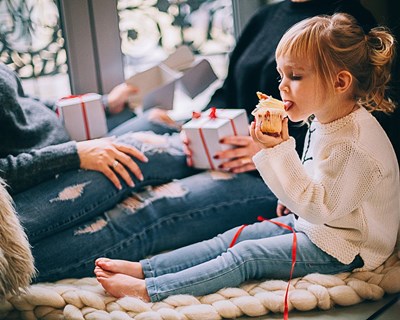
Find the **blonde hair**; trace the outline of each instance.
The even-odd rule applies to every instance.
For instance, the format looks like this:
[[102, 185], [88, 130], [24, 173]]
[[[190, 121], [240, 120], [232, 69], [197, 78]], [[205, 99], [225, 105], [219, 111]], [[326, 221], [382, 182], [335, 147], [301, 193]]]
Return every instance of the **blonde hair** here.
[[370, 111], [377, 111], [392, 112], [396, 106], [385, 94], [390, 77], [391, 66], [394, 58], [395, 50], [395, 39], [386, 28], [378, 27], [371, 29], [367, 35], [353, 17], [343, 13], [338, 13], [331, 16], [318, 16], [304, 20], [296, 24], [287, 31], [279, 42], [276, 51], [276, 58], [285, 55], [309, 59], [315, 67], [318, 78], [329, 88], [334, 89], [329, 84], [333, 82], [338, 71], [345, 70], [351, 73], [354, 79], [353, 88], [354, 99], [360, 104]]

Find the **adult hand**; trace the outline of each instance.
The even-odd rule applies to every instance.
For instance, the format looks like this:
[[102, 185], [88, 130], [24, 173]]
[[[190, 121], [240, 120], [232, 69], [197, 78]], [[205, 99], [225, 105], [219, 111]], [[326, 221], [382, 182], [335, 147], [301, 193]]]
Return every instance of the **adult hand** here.
[[162, 109], [158, 108], [152, 108], [150, 112], [149, 113], [149, 120], [155, 122], [162, 123], [175, 128], [179, 129], [182, 127], [172, 119], [168, 114], [167, 110]]
[[111, 137], [77, 142], [77, 148], [80, 161], [80, 168], [88, 170], [93, 170], [101, 172], [119, 189], [122, 188], [121, 183], [117, 175], [118, 174], [129, 186], [133, 187], [134, 184], [128, 172], [128, 170], [134, 174], [139, 180], [143, 180], [143, 176], [141, 171], [137, 164], [130, 158], [133, 157], [143, 162], [149, 161], [145, 155], [134, 147], [117, 142], [114, 137]]
[[180, 137], [183, 144], [183, 150], [186, 156], [186, 161], [188, 166], [191, 167], [193, 166], [192, 156], [192, 152], [189, 145], [190, 145], [190, 142], [186, 135], [185, 131], [181, 130], [183, 131], [180, 131]]
[[131, 85], [125, 83], [121, 83], [112, 89], [107, 98], [108, 102], [109, 108], [110, 113], [115, 114], [120, 112], [124, 109], [126, 102], [128, 102], [129, 97], [134, 94], [139, 90], [135, 87]]
[[276, 210], [276, 213], [278, 217], [290, 214], [291, 212], [291, 210], [281, 203], [278, 202]]
[[257, 143], [259, 147], [264, 149], [268, 148], [271, 148], [289, 139], [288, 124], [288, 118], [284, 118], [282, 122], [282, 131], [280, 135], [275, 137], [276, 136], [271, 136], [263, 133], [260, 128], [261, 123], [257, 121], [256, 123], [252, 121], [250, 128], [250, 133], [253, 140], [253, 141]]
[[252, 162], [252, 158], [261, 148], [252, 140], [250, 136], [227, 136], [220, 141], [220, 143], [232, 145], [235, 148], [231, 149], [217, 152], [213, 158], [225, 160], [220, 164], [220, 169], [227, 170], [234, 173], [240, 173], [245, 172], [252, 171], [256, 169], [254, 163]]

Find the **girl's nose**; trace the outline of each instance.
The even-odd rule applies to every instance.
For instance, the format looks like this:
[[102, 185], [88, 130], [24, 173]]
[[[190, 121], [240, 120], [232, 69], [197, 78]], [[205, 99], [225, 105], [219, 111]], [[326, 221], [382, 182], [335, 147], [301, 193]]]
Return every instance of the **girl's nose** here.
[[278, 88], [280, 91], [288, 92], [288, 87], [284, 80], [282, 80], [279, 85]]

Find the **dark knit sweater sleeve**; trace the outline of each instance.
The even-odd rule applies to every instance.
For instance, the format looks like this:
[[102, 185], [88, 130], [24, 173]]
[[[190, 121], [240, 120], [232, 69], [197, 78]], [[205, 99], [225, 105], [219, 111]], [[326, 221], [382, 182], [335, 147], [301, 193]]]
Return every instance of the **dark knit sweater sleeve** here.
[[7, 183], [10, 194], [15, 194], [25, 190], [53, 177], [58, 173], [64, 172], [70, 170], [79, 168], [80, 162], [76, 147], [76, 142], [72, 141], [64, 143], [50, 146], [28, 152], [21, 153], [15, 156], [11, 155], [0, 159], [0, 175]]
[[0, 177], [4, 179], [9, 189], [10, 193], [14, 194], [25, 190], [53, 177], [58, 174], [73, 169], [79, 169], [80, 163], [75, 141], [71, 141], [62, 123], [52, 109], [52, 104], [45, 104], [42, 100], [25, 95], [20, 80], [16, 74], [4, 64], [0, 64]]

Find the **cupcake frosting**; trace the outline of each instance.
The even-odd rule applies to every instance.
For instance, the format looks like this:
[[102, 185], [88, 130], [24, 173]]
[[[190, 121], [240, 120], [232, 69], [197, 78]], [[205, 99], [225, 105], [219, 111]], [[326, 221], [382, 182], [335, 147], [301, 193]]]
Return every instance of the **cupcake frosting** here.
[[255, 115], [259, 110], [264, 108], [277, 109], [284, 111], [285, 111], [284, 104], [281, 100], [276, 99], [271, 96], [268, 96], [264, 94], [260, 93], [258, 95], [260, 99], [258, 104], [257, 104], [255, 109], [253, 110], [252, 115]]

